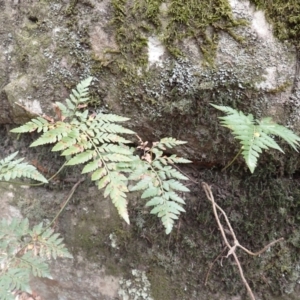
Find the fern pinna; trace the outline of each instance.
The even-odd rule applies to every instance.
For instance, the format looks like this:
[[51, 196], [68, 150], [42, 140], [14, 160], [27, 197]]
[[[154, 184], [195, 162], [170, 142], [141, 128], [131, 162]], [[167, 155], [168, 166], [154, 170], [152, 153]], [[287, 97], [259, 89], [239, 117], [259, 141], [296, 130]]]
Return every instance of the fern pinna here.
[[40, 173], [38, 171], [35, 167], [25, 162], [21, 162], [25, 159], [21, 158], [16, 160], [13, 159], [17, 156], [18, 152], [15, 152], [0, 161], [0, 180], [10, 181], [12, 179], [19, 178], [23, 177], [33, 179], [41, 182], [46, 183], [48, 182], [46, 178]]
[[253, 173], [256, 166], [258, 158], [263, 149], [273, 148], [283, 152], [280, 146], [279, 146], [271, 135], [278, 136], [285, 140], [294, 150], [298, 152], [297, 148], [299, 145], [300, 138], [286, 127], [276, 124], [270, 117], [264, 118], [260, 121], [254, 119], [252, 114], [246, 115], [242, 112], [226, 106], [221, 106], [210, 104], [215, 108], [224, 112], [228, 115], [224, 117], [220, 117], [222, 125], [232, 130], [235, 138], [239, 140], [242, 146], [241, 152], [251, 172]]
[[[169, 233], [178, 214], [184, 210], [180, 204], [184, 204], [183, 199], [174, 191], [189, 191], [177, 179], [186, 180], [187, 178], [168, 164], [190, 162], [174, 155], [166, 158], [161, 150], [185, 143], [171, 138], [162, 139], [160, 142], [154, 143], [150, 149], [144, 148], [146, 160], [141, 160], [133, 155], [134, 150], [125, 145], [131, 142], [119, 134], [133, 134], [134, 132], [116, 123], [127, 121], [127, 118], [112, 114], [90, 114], [86, 108], [88, 99], [88, 88], [92, 81], [91, 77], [84, 80], [73, 89], [70, 98], [66, 100], [66, 105], [56, 101], [56, 109], [59, 120], [55, 121], [50, 118], [39, 117], [11, 131], [17, 133], [37, 131], [43, 134], [30, 145], [35, 146], [51, 143], [56, 143], [51, 151], [62, 151], [62, 155], [67, 158], [67, 165], [85, 164], [81, 173], [91, 173], [91, 179], [96, 182], [99, 189], [104, 188], [104, 197], [110, 196], [121, 217], [129, 224], [126, 195], [128, 191], [128, 179], [123, 173], [132, 173], [129, 179], [140, 180], [141, 175], [143, 179], [134, 190], [146, 189], [141, 198], [153, 197], [147, 204], [149, 206], [156, 206], [151, 212], [157, 214], [162, 220], [168, 234]], [[149, 161], [153, 154], [155, 158]]]
[[151, 147], [147, 147], [147, 142], [143, 142], [140, 138], [140, 144], [139, 148], [143, 150], [142, 160], [138, 160], [136, 168], [130, 176], [129, 179], [139, 181], [139, 182], [129, 190], [134, 191], [138, 191], [143, 190], [141, 198], [152, 198], [145, 205], [154, 207], [151, 211], [152, 214], [156, 214], [161, 219], [167, 234], [169, 234], [173, 228], [174, 220], [177, 219], [180, 213], [185, 211], [182, 205], [186, 204], [179, 192], [187, 192], [190, 190], [178, 181], [181, 180], [188, 180], [188, 178], [182, 174], [172, 166], [176, 163], [189, 163], [189, 160], [174, 155], [168, 156], [164, 155], [162, 150], [186, 143], [172, 138], [164, 138], [158, 142], [154, 142]]

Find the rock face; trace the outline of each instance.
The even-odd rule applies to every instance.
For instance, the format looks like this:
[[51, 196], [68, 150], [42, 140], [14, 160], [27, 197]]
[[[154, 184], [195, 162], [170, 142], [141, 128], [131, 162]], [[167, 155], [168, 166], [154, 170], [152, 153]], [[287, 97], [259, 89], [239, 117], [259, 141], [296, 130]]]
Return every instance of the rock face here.
[[[92, 111], [105, 113], [109, 112], [132, 118], [127, 126], [136, 131], [143, 140], [154, 141], [167, 135], [189, 142], [178, 151], [199, 165], [212, 167], [227, 164], [237, 147], [225, 129], [220, 128], [217, 118], [218, 112], [208, 104], [227, 105], [258, 117], [272, 115], [275, 120], [298, 130], [300, 123], [300, 54], [291, 44], [279, 42], [272, 34], [272, 27], [266, 20], [264, 14], [247, 1], [232, 0], [215, 2], [222, 6], [211, 7], [211, 1], [199, 1], [200, 10], [192, 6], [198, 1], [73, 0], [10, 1], [0, 0], [0, 124], [22, 124], [37, 115], [53, 115], [52, 103], [66, 99], [71, 90], [80, 80], [90, 76], [94, 76], [89, 106]], [[226, 286], [231, 288], [230, 300], [243, 289], [225, 268], [216, 268], [210, 275], [215, 278], [209, 289], [202, 284], [209, 264], [221, 253], [218, 237], [214, 248], [204, 243], [208, 239], [205, 226], [209, 227], [209, 235], [214, 237], [215, 225], [209, 214], [211, 207], [197, 185], [187, 200], [187, 216], [178, 221], [176, 231], [169, 239], [159, 236], [157, 219], [153, 220], [143, 210], [140, 200], [133, 195], [129, 202], [133, 220], [130, 228], [122, 224], [110, 202], [102, 198], [97, 190], [86, 188], [64, 214], [65, 220], [59, 226], [76, 257], [77, 266], [64, 261], [53, 265], [54, 281], [36, 281], [32, 283], [36, 290], [50, 299], [128, 299], [221, 299]], [[297, 186], [289, 177], [288, 194], [276, 175], [287, 170], [282, 165], [288, 165], [292, 173], [300, 167], [298, 157], [279, 158], [277, 167], [270, 164], [266, 158], [266, 170], [272, 169], [272, 186], [260, 172], [256, 183], [251, 176], [240, 190], [235, 188], [244, 182], [240, 176], [229, 180], [214, 169], [194, 175], [194, 170], [188, 170], [189, 177], [213, 182], [217, 188], [216, 194], [230, 212], [230, 218], [237, 222], [241, 235], [246, 231], [245, 242], [258, 248], [265, 243], [266, 236], [275, 237], [285, 230], [290, 239], [288, 243], [280, 246], [282, 256], [278, 259], [276, 251], [269, 251], [250, 266], [271, 269], [270, 273], [261, 273], [263, 281], [275, 291], [296, 292], [299, 275], [299, 261], [288, 253], [292, 246], [300, 247], [293, 212], [298, 204], [292, 201], [299, 198]], [[36, 197], [25, 196], [17, 203], [30, 216], [39, 220], [50, 219], [46, 213], [53, 212], [55, 203], [60, 205], [64, 195], [53, 204], [53, 192], [48, 194], [43, 189], [39, 197], [43, 200], [42, 207]], [[9, 205], [0, 207], [5, 216], [20, 216], [19, 212]], [[258, 236], [257, 228], [264, 233], [258, 242], [246, 241], [249, 235]], [[277, 227], [269, 234], [270, 220], [276, 220]], [[88, 262], [79, 250], [83, 248], [89, 259], [95, 259], [97, 263]], [[245, 226], [241, 206], [245, 209], [249, 221]], [[4, 195], [6, 200], [12, 198], [15, 191], [9, 191]], [[68, 280], [60, 280], [60, 274], [64, 271]], [[259, 205], [264, 207], [256, 213], [252, 208]], [[294, 268], [293, 278], [284, 275]], [[275, 218], [268, 218], [272, 208]], [[8, 150], [8, 139], [2, 146]], [[20, 148], [14, 140], [15, 151]], [[292, 204], [286, 207], [287, 197]], [[263, 293], [264, 298], [275, 299], [272, 294], [269, 298]], [[47, 151], [45, 162], [51, 156]], [[236, 204], [236, 197], [243, 200]], [[124, 268], [127, 273], [122, 277]]]
[[[222, 141], [212, 127], [212, 123], [216, 122], [215, 111], [209, 107], [209, 102], [233, 106], [253, 113], [257, 116], [270, 115], [292, 126], [298, 125], [297, 104], [299, 100], [298, 74], [296, 53], [292, 46], [278, 42], [272, 34], [271, 26], [266, 22], [263, 11], [256, 11], [254, 6], [248, 2], [231, 0], [225, 8], [230, 24], [208, 22], [204, 36], [181, 35], [181, 39], [173, 38], [171, 47], [167, 30], [171, 23], [171, 16], [176, 7], [163, 2], [150, 14], [150, 6], [142, 1], [137, 5], [130, 1], [126, 5], [121, 1], [41, 1], [37, 2], [1, 1], [0, 70], [0, 99], [1, 103], [0, 124], [23, 123], [35, 114], [52, 114], [52, 103], [67, 97], [70, 90], [81, 79], [93, 74], [95, 78], [92, 94], [91, 106], [102, 111], [109, 111], [132, 118], [131, 126], [145, 139], [154, 140], [167, 135], [189, 141], [189, 148], [182, 149], [191, 159], [203, 159], [212, 149], [211, 136], [215, 136], [215, 142]], [[177, 58], [170, 56], [169, 52], [182, 53]], [[291, 108], [288, 112], [283, 110], [286, 104]], [[207, 45], [211, 45], [212, 53], [209, 53]]]

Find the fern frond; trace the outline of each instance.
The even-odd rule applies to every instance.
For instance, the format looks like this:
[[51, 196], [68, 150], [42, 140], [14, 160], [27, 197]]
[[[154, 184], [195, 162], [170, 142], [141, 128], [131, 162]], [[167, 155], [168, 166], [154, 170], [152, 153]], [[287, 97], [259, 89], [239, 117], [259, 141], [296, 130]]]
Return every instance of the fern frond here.
[[0, 223], [0, 259], [1, 263], [0, 276], [0, 299], [15, 299], [12, 296], [12, 290], [18, 290], [25, 291], [30, 293], [29, 280], [31, 273], [35, 276], [51, 278], [48, 265], [45, 261], [45, 258], [67, 257], [72, 257], [62, 242], [62, 238], [56, 233], [54, 233], [52, 229], [44, 228], [43, 223], [38, 224], [30, 231], [28, 219], [21, 220], [13, 218], [11, 222], [3, 219]]
[[33, 275], [33, 276], [51, 278], [50, 272], [48, 264], [44, 262], [42, 258], [34, 254], [33, 251], [27, 251], [23, 256], [19, 258], [18, 256], [16, 259], [16, 263], [18, 267], [24, 269], [28, 269]]
[[25, 268], [13, 268], [13, 267], [6, 270], [5, 274], [0, 274], [0, 293], [1, 299], [16, 299], [14, 298], [16, 297], [10, 298], [11, 292], [12, 291], [16, 289], [17, 290], [25, 291], [31, 294], [31, 290], [29, 284], [29, 276], [30, 274], [29, 269]]
[[[38, 236], [36, 243], [38, 243], [39, 249], [38, 253], [41, 257], [52, 258], [56, 259], [58, 257], [63, 257], [72, 258], [72, 256], [67, 249], [63, 243], [63, 238], [60, 237], [60, 234], [56, 233], [50, 228], [48, 228], [42, 233], [43, 234]], [[44, 274], [43, 277], [45, 277]]]
[[[186, 180], [188, 178], [167, 164], [173, 164], [177, 162], [183, 163], [187, 163], [191, 161], [173, 155], [169, 157], [163, 155], [163, 151], [166, 146], [170, 148], [174, 146], [184, 144], [185, 142], [170, 138], [166, 138], [158, 142], [154, 142], [152, 148], [146, 148], [147, 143], [145, 143], [140, 139], [140, 148], [144, 150], [143, 161], [136, 162], [135, 169], [130, 175], [129, 179], [139, 181], [136, 185], [130, 188], [131, 191], [143, 191], [141, 198], [151, 198], [146, 204], [146, 206], [154, 206], [150, 213], [155, 214], [160, 218], [168, 235], [171, 231], [175, 221], [180, 213], [185, 211], [182, 206], [186, 202], [175, 191], [186, 192], [190, 190], [176, 179], [181, 179]], [[154, 159], [151, 159], [152, 154], [156, 155]]]
[[9, 156], [0, 161], [0, 180], [5, 179], [3, 180], [8, 181], [12, 179], [19, 178], [23, 177], [36, 180], [44, 183], [48, 183], [47, 179], [33, 166], [28, 164], [29, 163], [22, 162], [23, 158], [13, 161], [13, 160], [18, 153], [17, 151]]
[[252, 174], [257, 165], [257, 161], [263, 149], [267, 149], [272, 148], [284, 152], [274, 139], [270, 135], [275, 135], [282, 138], [291, 145], [294, 150], [298, 151], [300, 138], [290, 130], [283, 126], [274, 123], [271, 118], [265, 118], [260, 121], [256, 121], [251, 114], [246, 116], [243, 112], [235, 110], [229, 107], [223, 106], [219, 106], [211, 104], [214, 107], [226, 113], [226, 117], [220, 117], [222, 125], [231, 129], [235, 138], [239, 140], [242, 146], [242, 154]]
[[89, 100], [88, 93], [88, 89], [91, 83], [93, 78], [89, 77], [84, 80], [83, 80], [77, 85], [75, 89], [72, 89], [72, 91], [69, 97], [66, 101], [67, 106], [59, 102], [56, 102], [57, 107], [60, 109], [61, 113], [64, 118], [71, 117], [73, 117], [79, 105]]

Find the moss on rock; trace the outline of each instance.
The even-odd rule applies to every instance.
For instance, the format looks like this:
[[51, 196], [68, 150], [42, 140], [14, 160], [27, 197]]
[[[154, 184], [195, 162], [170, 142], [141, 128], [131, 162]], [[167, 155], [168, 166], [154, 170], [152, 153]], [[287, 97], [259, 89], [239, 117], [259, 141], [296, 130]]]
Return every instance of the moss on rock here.
[[267, 18], [271, 21], [275, 35], [281, 40], [287, 40], [294, 44], [298, 47], [300, 47], [300, 2], [297, 0], [287, 0], [289, 1], [275, 0], [270, 1], [268, 0], [251, 0], [257, 7], [259, 9], [263, 9], [266, 13]]

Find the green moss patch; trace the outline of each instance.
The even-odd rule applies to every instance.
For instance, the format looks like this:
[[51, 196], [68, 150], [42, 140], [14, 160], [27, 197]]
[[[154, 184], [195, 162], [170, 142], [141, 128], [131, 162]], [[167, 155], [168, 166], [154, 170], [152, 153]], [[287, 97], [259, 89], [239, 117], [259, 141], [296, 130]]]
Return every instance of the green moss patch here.
[[299, 47], [300, 45], [300, 4], [299, 0], [290, 0], [286, 1], [278, 0], [251, 0], [259, 9], [263, 9], [266, 13], [267, 18], [272, 22], [275, 35], [281, 40], [288, 40]]

